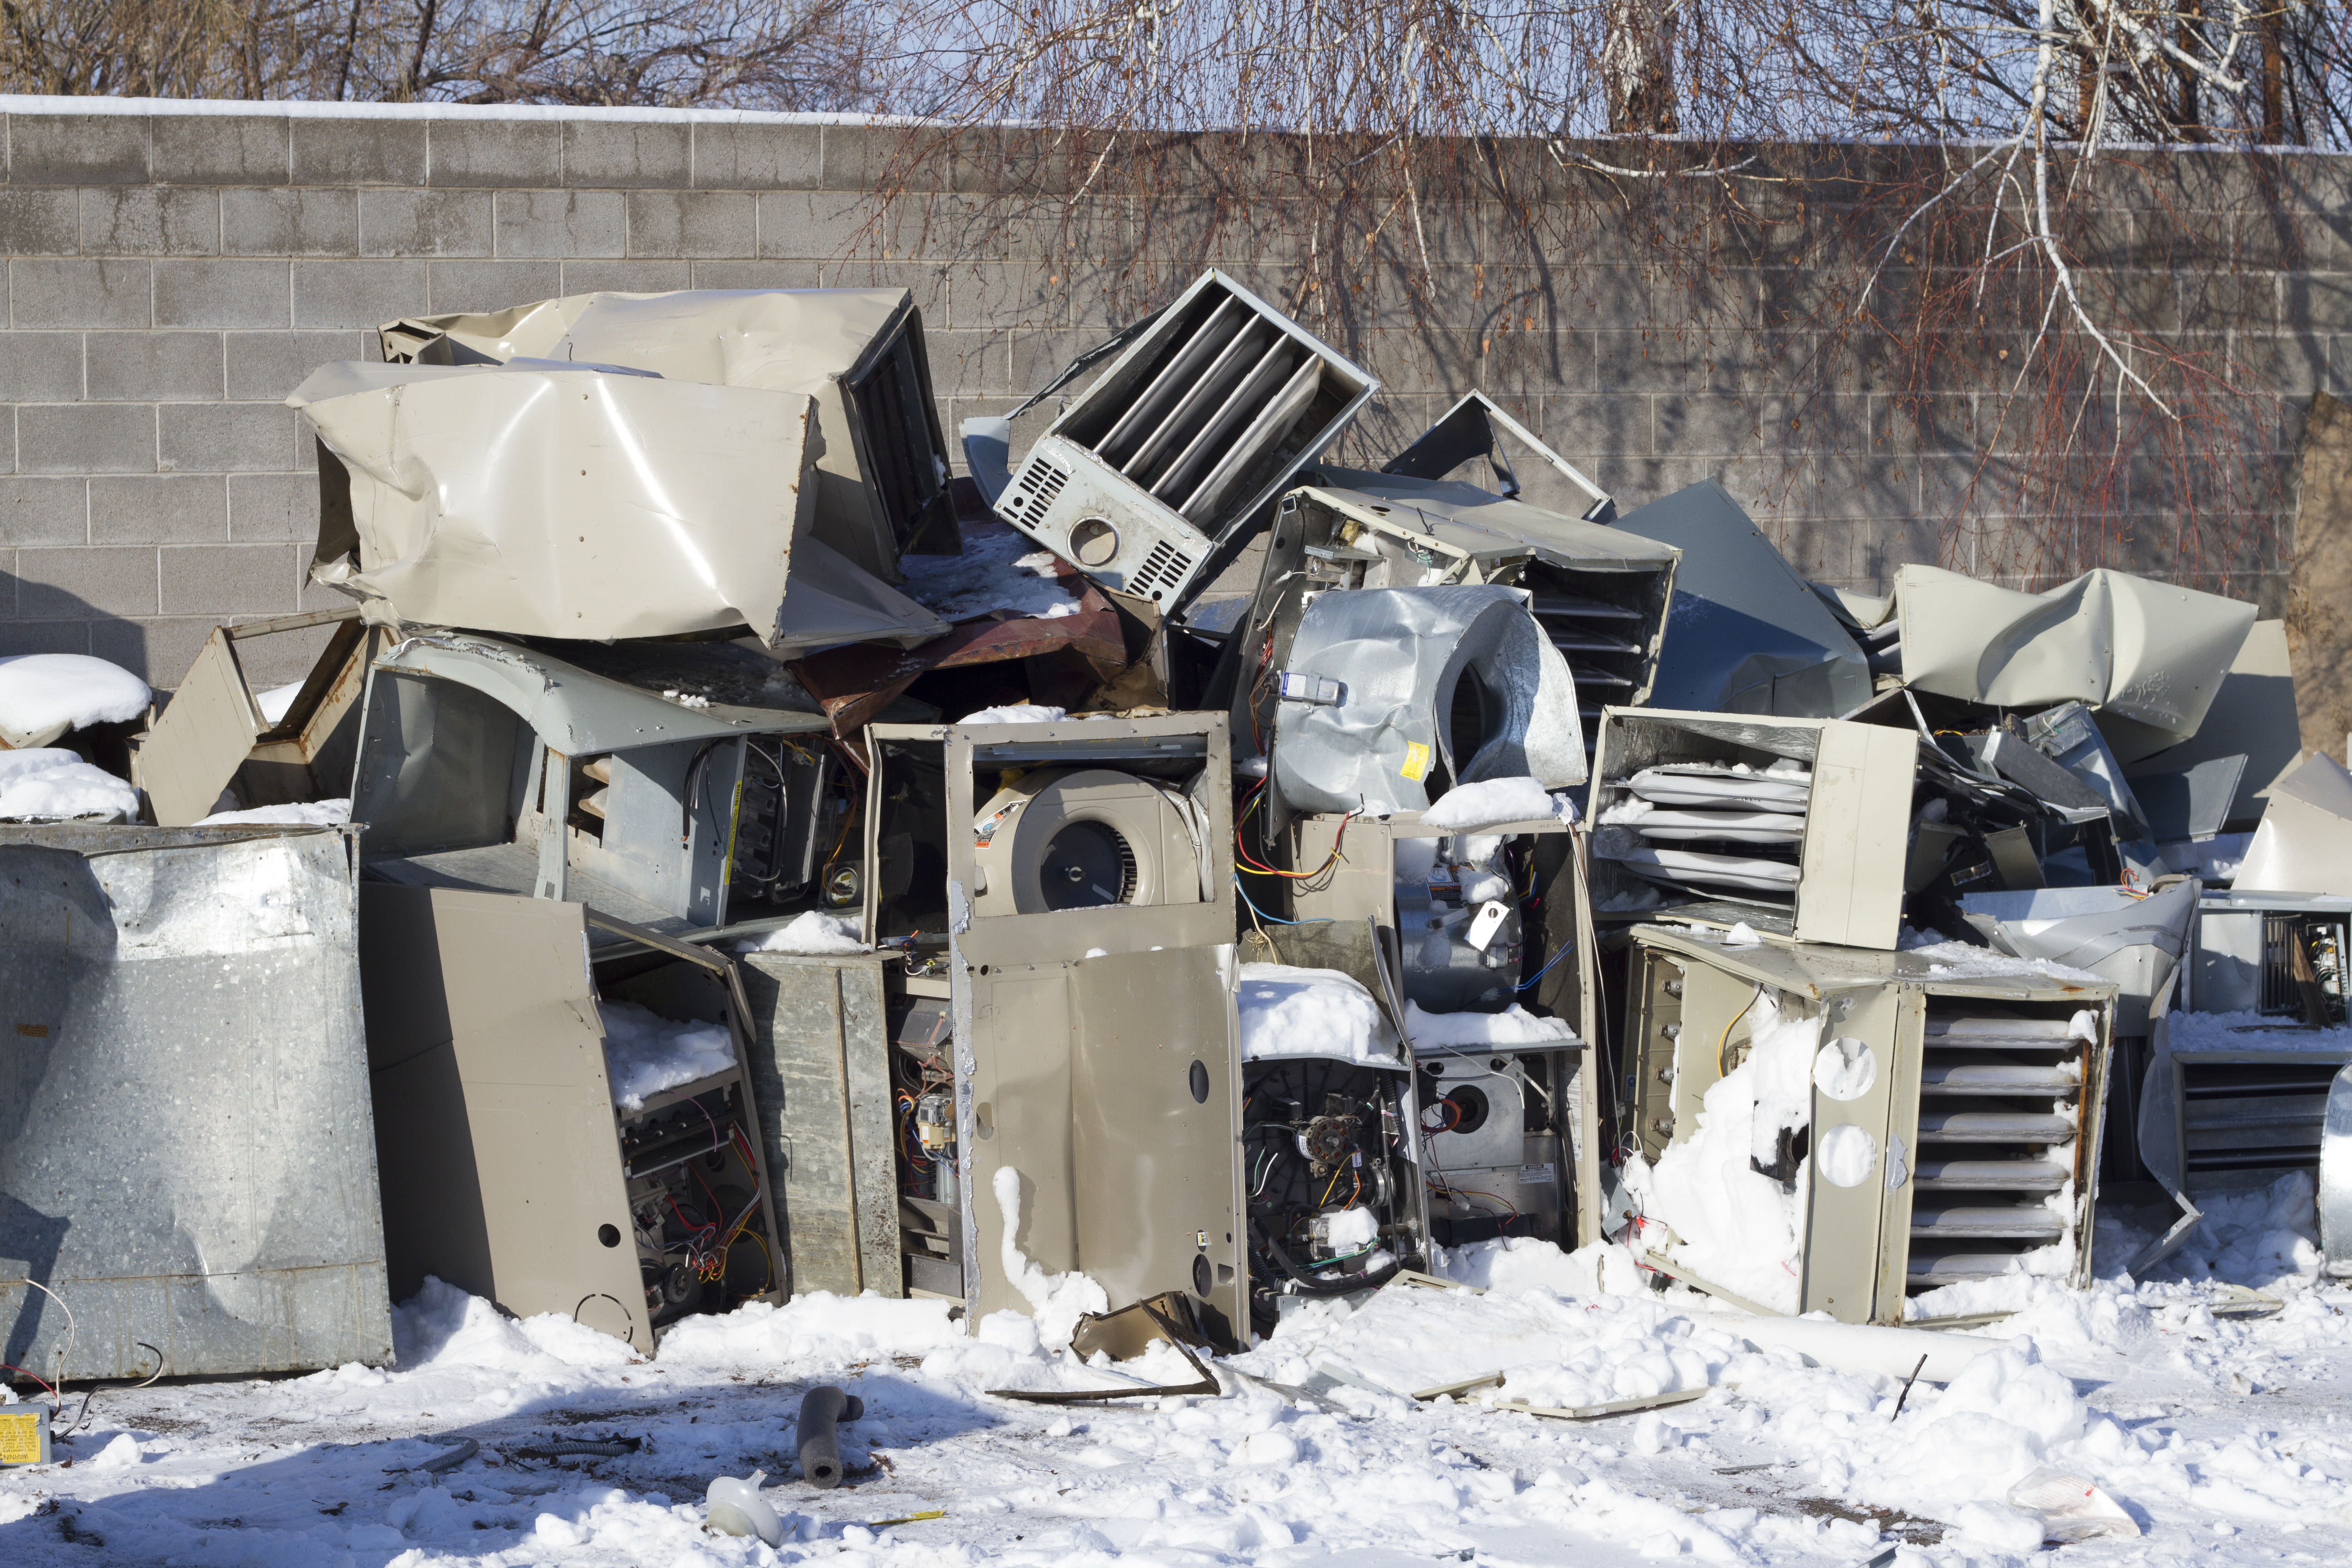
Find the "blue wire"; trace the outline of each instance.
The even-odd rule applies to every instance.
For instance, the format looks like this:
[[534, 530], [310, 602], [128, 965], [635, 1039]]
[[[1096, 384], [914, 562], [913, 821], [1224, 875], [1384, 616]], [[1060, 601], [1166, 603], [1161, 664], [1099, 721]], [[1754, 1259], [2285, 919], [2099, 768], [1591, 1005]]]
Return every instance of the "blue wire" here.
[[1276, 917], [1260, 910], [1249, 898], [1236, 870], [1233, 875], [1236, 891], [1254, 914], [1263, 921], [1287, 925], [1316, 923], [1332, 923], [1328, 918], [1303, 921], [1286, 920], [1280, 917]]
[[1544, 975], [1572, 950], [1573, 943], [1564, 943], [1553, 958], [1527, 981], [1514, 987], [1515, 992], [1524, 992], [1535, 986]]

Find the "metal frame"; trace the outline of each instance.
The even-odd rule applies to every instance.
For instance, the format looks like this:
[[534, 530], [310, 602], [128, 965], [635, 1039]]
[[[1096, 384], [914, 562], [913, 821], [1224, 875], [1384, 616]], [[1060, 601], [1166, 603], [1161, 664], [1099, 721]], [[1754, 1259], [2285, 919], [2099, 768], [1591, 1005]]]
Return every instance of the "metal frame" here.
[[[1909, 731], [1842, 721], [1611, 708], [1603, 713], [1594, 753], [1587, 814], [1596, 834], [1609, 830], [1602, 816], [1624, 794], [1624, 781], [1648, 765], [1681, 762], [1753, 762], [1784, 758], [1809, 763], [1812, 775], [1797, 884], [1786, 903], [1719, 893], [1643, 909], [1633, 919], [1664, 919], [1722, 929], [1742, 922], [1769, 936], [1887, 951], [1895, 948], [1900, 931], [1906, 858], [1921, 742]], [[1681, 890], [1633, 876], [1596, 852], [1591, 882], [1597, 913], [1633, 889], [1656, 888], [1669, 900]]]

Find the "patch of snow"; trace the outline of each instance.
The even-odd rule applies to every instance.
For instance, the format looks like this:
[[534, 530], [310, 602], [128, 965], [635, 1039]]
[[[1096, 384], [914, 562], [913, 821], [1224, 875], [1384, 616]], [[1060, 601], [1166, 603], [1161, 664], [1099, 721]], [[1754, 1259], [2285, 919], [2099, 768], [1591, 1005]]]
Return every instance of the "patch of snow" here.
[[605, 1058], [613, 1101], [617, 1108], [633, 1111], [642, 1109], [646, 1097], [724, 1070], [736, 1061], [731, 1037], [724, 1025], [690, 1020], [676, 1021], [661, 1017], [641, 1005], [625, 1001], [607, 1001], [597, 1004], [605, 1036]]
[[1985, 948], [1957, 942], [1941, 942], [1906, 950], [1929, 962], [1931, 977], [1981, 978], [2031, 972], [2062, 983], [2079, 984], [2107, 984], [2099, 975], [2046, 960], [2017, 958]]
[[350, 821], [351, 801], [347, 798], [308, 803], [285, 804], [254, 808], [219, 811], [198, 820], [194, 826], [218, 826], [236, 824], [340, 825]]
[[664, 1366], [725, 1369], [764, 1368], [794, 1363], [833, 1367], [892, 1356], [917, 1355], [966, 1341], [962, 1327], [950, 1319], [950, 1302], [929, 1299], [886, 1299], [870, 1290], [853, 1297], [821, 1291], [800, 1293], [784, 1303], [749, 1302], [725, 1315], [694, 1315], [677, 1321], [663, 1338], [657, 1358]]
[[1472, 1047], [1515, 1047], [1576, 1039], [1575, 1033], [1565, 1018], [1534, 1016], [1514, 1002], [1498, 1013], [1428, 1013], [1409, 999], [1406, 1004], [1406, 1028], [1416, 1049], [1447, 1049]]
[[1402, 1068], [1395, 1037], [1369, 991], [1356, 979], [1339, 971], [1268, 963], [1246, 963], [1241, 966], [1237, 994], [1243, 1054], [1245, 1060], [1304, 1058], [1331, 1058], [1376, 1067]]
[[2164, 1018], [2170, 1048], [2175, 1052], [2212, 1050], [2314, 1051], [2323, 1053], [2352, 1052], [2352, 1025], [2338, 1025], [2316, 1030], [2296, 1026], [2293, 1019], [2246, 1010], [2228, 1013], [2172, 1012]]
[[37, 747], [0, 752], [0, 820], [137, 819], [139, 812], [139, 795], [129, 784], [62, 748]]
[[256, 700], [263, 718], [272, 725], [282, 721], [305, 683], [297, 681], [256, 693]]
[[1561, 807], [1570, 804], [1566, 795], [1555, 797], [1531, 776], [1517, 776], [1455, 784], [1423, 813], [1421, 819], [1423, 826], [1460, 830], [1485, 828], [1513, 823], [1551, 819], [1572, 820], [1562, 816]]
[[1005, 1277], [1031, 1305], [1036, 1340], [1048, 1349], [1067, 1349], [1080, 1316], [1108, 1310], [1108, 1297], [1100, 1285], [1082, 1272], [1052, 1275], [1026, 1256], [1018, 1247], [1022, 1211], [1020, 1171], [1011, 1165], [1001, 1165], [994, 1173], [992, 1189], [1003, 1222], [999, 1258]]
[[1641, 1197], [1643, 1215], [1669, 1226], [1676, 1237], [1667, 1255], [1717, 1286], [1775, 1310], [1795, 1311], [1799, 1297], [1797, 1262], [1810, 1160], [1800, 1162], [1792, 1184], [1785, 1184], [1755, 1170], [1751, 1163], [1774, 1163], [1782, 1133], [1808, 1125], [1813, 1066], [1820, 1046], [1820, 1017], [1783, 1017], [1779, 993], [1760, 989], [1748, 1015], [1752, 1032], [1746, 1059], [1705, 1091], [1695, 1131], [1664, 1151], [1654, 1167], [1635, 1157], [1625, 1163], [1626, 1185]]
[[982, 709], [966, 715], [956, 722], [964, 725], [1014, 724], [1061, 722], [1068, 718], [1067, 710], [1058, 707], [1024, 702], [1015, 704]]
[[151, 690], [142, 679], [108, 660], [79, 654], [36, 654], [0, 658], [0, 731], [37, 746], [68, 731], [100, 723], [126, 721], [140, 717], [151, 701]]
[[738, 943], [737, 953], [776, 952], [805, 956], [835, 956], [866, 952], [871, 950], [858, 939], [863, 921], [856, 917], [835, 916], [814, 910], [804, 911], [789, 922], [756, 940]]
[[1753, 928], [1744, 921], [1736, 921], [1724, 936], [1723, 944], [1727, 947], [1750, 947], [1762, 945], [1764, 940]]

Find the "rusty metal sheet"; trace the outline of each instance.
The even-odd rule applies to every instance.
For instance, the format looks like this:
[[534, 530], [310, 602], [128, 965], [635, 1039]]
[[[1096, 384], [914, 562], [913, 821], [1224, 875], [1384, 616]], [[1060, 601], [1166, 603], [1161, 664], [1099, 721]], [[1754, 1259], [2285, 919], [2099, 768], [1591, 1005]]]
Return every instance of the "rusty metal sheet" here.
[[1118, 615], [1099, 593], [1090, 588], [1081, 596], [1079, 613], [1063, 616], [976, 620], [960, 625], [945, 636], [909, 650], [868, 645], [842, 646], [795, 662], [789, 667], [825, 711], [836, 738], [852, 738], [926, 672], [1019, 660], [1068, 649], [1085, 658], [1105, 680], [1113, 679], [1129, 663]]

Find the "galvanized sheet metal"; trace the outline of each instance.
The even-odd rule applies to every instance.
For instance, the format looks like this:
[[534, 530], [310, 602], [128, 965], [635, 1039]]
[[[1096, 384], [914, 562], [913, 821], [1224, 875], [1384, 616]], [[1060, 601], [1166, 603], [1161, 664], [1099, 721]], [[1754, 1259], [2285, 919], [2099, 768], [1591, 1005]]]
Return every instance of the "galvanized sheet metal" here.
[[[128, 1378], [191, 1374], [246, 1374], [389, 1361], [392, 1340], [356, 958], [355, 828], [154, 828], [64, 826], [0, 829], [0, 1359], [52, 1377]], [[68, 1317], [26, 1278], [53, 1289], [72, 1313]]]

